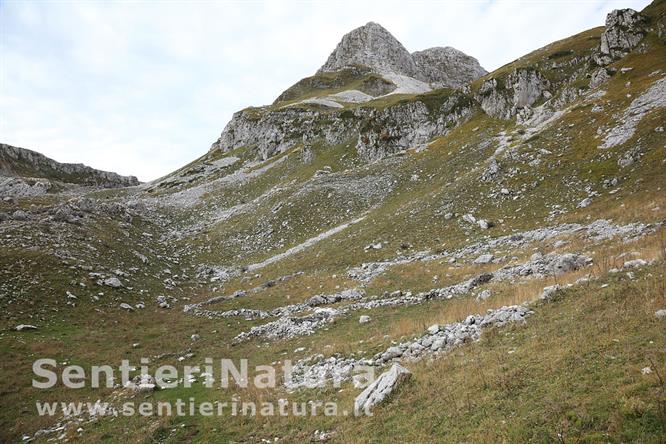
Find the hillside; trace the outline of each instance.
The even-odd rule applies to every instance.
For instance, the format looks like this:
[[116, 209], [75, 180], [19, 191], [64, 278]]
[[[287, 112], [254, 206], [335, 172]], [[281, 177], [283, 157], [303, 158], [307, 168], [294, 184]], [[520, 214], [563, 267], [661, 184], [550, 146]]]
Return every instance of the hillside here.
[[[207, 153], [164, 178], [129, 188], [80, 187], [0, 197], [0, 345], [2, 349], [0, 439], [9, 442], [118, 442], [125, 435], [133, 442], [662, 442], [666, 431], [666, 133], [666, 1], [657, 0], [642, 11], [610, 11], [605, 25], [558, 41], [488, 73], [471, 57], [449, 47], [410, 53], [385, 29], [373, 22], [347, 34], [319, 71], [283, 92], [274, 103], [237, 112]], [[339, 415], [207, 416], [37, 415], [36, 401], [102, 401], [118, 409], [125, 401], [174, 402], [178, 399], [215, 403], [336, 401]], [[47, 391], [31, 387], [33, 361], [38, 357], [54, 358], [59, 372], [69, 365], [119, 365], [124, 358], [135, 366], [136, 385], [71, 390], [60, 383]], [[295, 364], [294, 377], [271, 389], [206, 387], [208, 358], [249, 359], [249, 366]], [[354, 373], [368, 366], [379, 376], [398, 363], [408, 371], [366, 417], [350, 414], [363, 391]], [[23, 168], [0, 159], [0, 167], [23, 180], [44, 177], [64, 183], [91, 184], [67, 174], [78, 174], [37, 162]], [[161, 365], [198, 367], [172, 389], [145, 376]], [[308, 382], [324, 378], [325, 387], [308, 387]], [[116, 185], [137, 185], [101, 175]]]

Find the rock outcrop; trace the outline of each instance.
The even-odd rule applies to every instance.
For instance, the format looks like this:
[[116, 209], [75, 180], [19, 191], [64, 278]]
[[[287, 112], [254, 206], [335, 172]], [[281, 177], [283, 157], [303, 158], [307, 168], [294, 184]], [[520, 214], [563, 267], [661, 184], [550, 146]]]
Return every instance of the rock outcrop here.
[[520, 109], [531, 106], [543, 97], [548, 95], [547, 90], [551, 84], [543, 77], [539, 71], [533, 68], [518, 68], [504, 78], [492, 78], [484, 81], [478, 92], [477, 99], [480, 103], [483, 110], [492, 117], [504, 119], [509, 119], [516, 115]]
[[415, 101], [384, 108], [365, 107], [336, 111], [320, 111], [312, 109], [285, 108], [274, 111], [258, 112], [254, 109], [241, 111], [235, 114], [211, 149], [231, 150], [243, 146], [255, 147], [259, 158], [266, 159], [295, 145], [304, 141], [324, 140], [329, 145], [339, 144], [352, 139], [356, 139], [356, 147], [360, 155], [367, 160], [375, 160], [405, 149], [425, 144], [435, 136], [446, 132], [448, 128], [455, 126], [471, 116], [475, 108], [472, 98], [461, 92], [453, 92], [442, 100], [441, 105], [434, 109], [422, 101]]
[[636, 11], [632, 9], [622, 9], [613, 11], [607, 15], [605, 26], [606, 28], [601, 37], [599, 52], [595, 57], [595, 61], [600, 65], [607, 65], [615, 60], [623, 57], [631, 50], [636, 47], [647, 33], [647, 22], [646, 18]]

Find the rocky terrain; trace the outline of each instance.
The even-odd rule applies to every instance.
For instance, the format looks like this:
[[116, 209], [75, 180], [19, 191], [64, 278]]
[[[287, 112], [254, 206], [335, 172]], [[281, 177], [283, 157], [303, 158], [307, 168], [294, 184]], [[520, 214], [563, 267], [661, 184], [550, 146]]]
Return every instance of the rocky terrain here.
[[[207, 153], [166, 177], [147, 183], [77, 165], [60, 164], [32, 151], [0, 145], [0, 297], [3, 351], [0, 440], [4, 442], [99, 442], [123, 435], [139, 442], [661, 442], [666, 424], [663, 377], [666, 373], [666, 192], [666, 2], [656, 1], [643, 11], [619, 10], [609, 12], [605, 25], [548, 45], [487, 74], [474, 58], [446, 46], [410, 53], [384, 28], [372, 22], [347, 34], [319, 71], [283, 92], [273, 104], [239, 110]], [[330, 400], [337, 402], [344, 414], [312, 417], [124, 417], [116, 413], [125, 400], [174, 401], [181, 398], [220, 403]], [[133, 363], [132, 381], [100, 389], [32, 388], [32, 365], [37, 356], [54, 358], [58, 366]], [[206, 368], [206, 358], [249, 359], [250, 366], [293, 364], [294, 372], [272, 389], [205, 387], [214, 376]], [[36, 415], [35, 401], [107, 402], [113, 414]], [[153, 374], [157, 365], [190, 366], [194, 371], [170, 383]], [[366, 369], [378, 377], [368, 386], [361, 376]]]

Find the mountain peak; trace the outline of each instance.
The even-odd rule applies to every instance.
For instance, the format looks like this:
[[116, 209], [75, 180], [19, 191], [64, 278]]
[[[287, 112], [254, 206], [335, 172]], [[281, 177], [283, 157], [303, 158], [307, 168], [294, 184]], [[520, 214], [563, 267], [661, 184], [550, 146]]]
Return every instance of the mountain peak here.
[[351, 31], [345, 35], [319, 71], [324, 72], [334, 71], [357, 65], [366, 66], [378, 72], [388, 72], [406, 75], [412, 77], [419, 77], [419, 71], [409, 52], [405, 48], [392, 34], [379, 24], [372, 21]]
[[[345, 34], [318, 73], [338, 71], [347, 68], [364, 66], [393, 82], [404, 83], [406, 77], [412, 78], [411, 82], [419, 85], [420, 89], [427, 90], [431, 87], [451, 87], [458, 88], [486, 74], [486, 70], [482, 68], [476, 59], [452, 47], [437, 47], [411, 53], [387, 30], [380, 24], [372, 21]], [[398, 88], [398, 92], [405, 92], [403, 88]]]

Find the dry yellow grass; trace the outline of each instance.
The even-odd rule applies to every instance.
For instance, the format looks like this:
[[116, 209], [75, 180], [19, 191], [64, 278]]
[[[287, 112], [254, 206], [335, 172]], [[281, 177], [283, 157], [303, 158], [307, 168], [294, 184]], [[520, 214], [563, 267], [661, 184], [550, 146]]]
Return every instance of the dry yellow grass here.
[[661, 229], [657, 232], [630, 243], [618, 242], [588, 251], [591, 246], [579, 238], [567, 245], [567, 251], [581, 251], [587, 248], [587, 252], [594, 260], [593, 265], [576, 271], [557, 276], [533, 279], [525, 279], [515, 283], [503, 282], [490, 284], [485, 287], [492, 291], [493, 296], [485, 301], [478, 301], [471, 297], [467, 297], [449, 300], [436, 308], [409, 318], [401, 319], [393, 325], [389, 333], [392, 339], [421, 333], [431, 324], [456, 322], [471, 314], [483, 313], [489, 309], [496, 309], [506, 305], [513, 305], [537, 299], [545, 286], [574, 284], [577, 280], [586, 277], [592, 279], [606, 275], [612, 268], [621, 269], [626, 261], [638, 258], [648, 261], [663, 260], [666, 255], [666, 230]]

